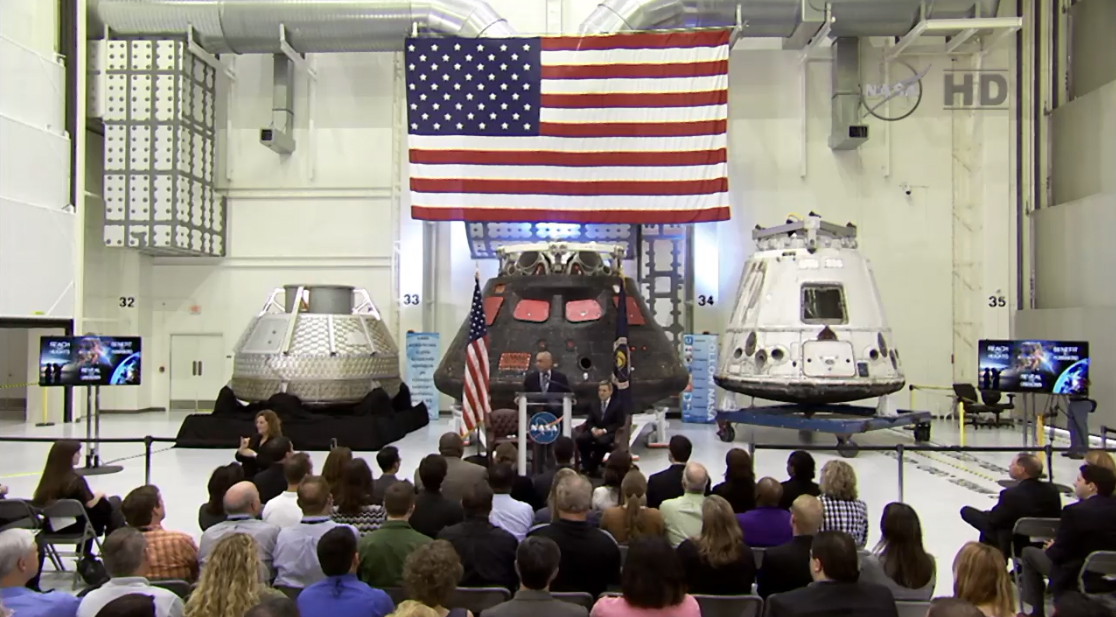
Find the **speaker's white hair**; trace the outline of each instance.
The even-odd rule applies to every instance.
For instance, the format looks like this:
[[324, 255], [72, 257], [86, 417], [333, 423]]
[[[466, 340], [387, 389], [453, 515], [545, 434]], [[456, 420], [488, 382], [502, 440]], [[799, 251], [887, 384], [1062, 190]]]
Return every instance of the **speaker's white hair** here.
[[25, 529], [11, 529], [0, 532], [0, 578], [8, 576], [16, 569], [19, 560], [33, 550], [35, 546], [34, 534], [30, 531]]

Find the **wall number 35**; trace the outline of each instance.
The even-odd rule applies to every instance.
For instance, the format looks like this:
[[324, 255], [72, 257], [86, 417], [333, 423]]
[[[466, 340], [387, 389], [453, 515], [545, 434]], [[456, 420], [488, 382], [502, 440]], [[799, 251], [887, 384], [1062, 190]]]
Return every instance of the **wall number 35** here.
[[409, 306], [416, 306], [420, 304], [420, 294], [403, 294], [402, 298], [403, 300], [403, 304]]
[[1007, 305], [1005, 296], [1000, 295], [994, 295], [988, 297], [988, 307], [1006, 307]]

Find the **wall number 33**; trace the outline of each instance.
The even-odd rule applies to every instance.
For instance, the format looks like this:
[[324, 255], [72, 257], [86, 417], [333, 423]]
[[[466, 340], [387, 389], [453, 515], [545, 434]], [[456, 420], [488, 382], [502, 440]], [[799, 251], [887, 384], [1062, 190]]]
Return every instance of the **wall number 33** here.
[[993, 295], [988, 297], [988, 307], [998, 308], [1007, 307], [1006, 297], [1002, 295]]
[[403, 304], [409, 306], [416, 306], [420, 304], [420, 294], [402, 294], [402, 300]]

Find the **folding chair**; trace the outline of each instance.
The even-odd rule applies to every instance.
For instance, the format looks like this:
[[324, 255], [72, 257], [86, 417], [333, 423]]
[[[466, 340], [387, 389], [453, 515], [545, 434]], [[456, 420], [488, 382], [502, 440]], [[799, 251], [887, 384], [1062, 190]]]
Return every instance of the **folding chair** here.
[[551, 594], [555, 599], [584, 607], [588, 610], [591, 610], [595, 602], [591, 594], [583, 592], [552, 592]]
[[1116, 575], [1116, 551], [1094, 551], [1088, 555], [1082, 567], [1078, 577], [1078, 588], [1081, 593], [1088, 595], [1093, 595], [1087, 590], [1086, 579], [1088, 574], [1095, 574], [1107, 580], [1111, 581]]
[[924, 601], [897, 601], [896, 604], [898, 615], [900, 617], [925, 617], [932, 603]]
[[760, 597], [751, 595], [707, 595], [693, 594], [699, 605], [702, 617], [761, 617], [764, 602]]
[[175, 579], [155, 579], [149, 581], [152, 587], [157, 587], [171, 591], [184, 601], [188, 598], [192, 591], [190, 583], [183, 580]]
[[458, 587], [451, 594], [446, 605], [450, 608], [464, 608], [477, 615], [486, 610], [511, 599], [511, 594], [507, 589], [500, 587], [472, 588]]
[[[45, 521], [52, 519], [72, 518], [83, 524], [81, 531], [62, 533], [44, 530], [39, 533], [38, 540], [46, 554], [59, 571], [66, 571], [61, 557], [73, 557], [79, 559], [83, 556], [82, 552], [86, 543], [91, 540], [100, 548], [100, 543], [90, 522], [83, 504], [77, 500], [69, 499], [56, 501], [42, 509], [42, 516]], [[55, 545], [74, 545], [77, 549], [72, 553], [64, 553], [57, 550]], [[78, 585], [80, 574], [75, 566], [74, 577], [74, 588]]]
[[627, 556], [628, 552], [628, 544], [618, 544], [621, 558], [621, 568], [623, 568], [626, 563]]
[[20, 529], [37, 530], [41, 528], [41, 520], [33, 507], [30, 503], [20, 499], [0, 499], [0, 531], [11, 529]]
[[1052, 518], [1022, 517], [1018, 520], [1013, 528], [1010, 543], [1011, 548], [1012, 576], [1015, 584], [1018, 602], [1022, 602], [1021, 570], [1022, 566], [1021, 554], [1016, 554], [1016, 536], [1023, 536], [1030, 542], [1043, 542], [1055, 538], [1061, 519]]
[[751, 547], [753, 555], [755, 567], [758, 570], [762, 565], [765, 552], [765, 548]]

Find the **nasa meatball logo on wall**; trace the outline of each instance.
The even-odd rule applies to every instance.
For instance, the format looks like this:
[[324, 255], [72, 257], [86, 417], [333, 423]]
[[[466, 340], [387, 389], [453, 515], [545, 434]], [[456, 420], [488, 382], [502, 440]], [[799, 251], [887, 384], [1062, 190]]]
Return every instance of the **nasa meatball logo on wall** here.
[[545, 411], [534, 414], [531, 418], [528, 425], [528, 435], [531, 441], [540, 444], [549, 444], [555, 442], [559, 434], [559, 421], [554, 414]]

